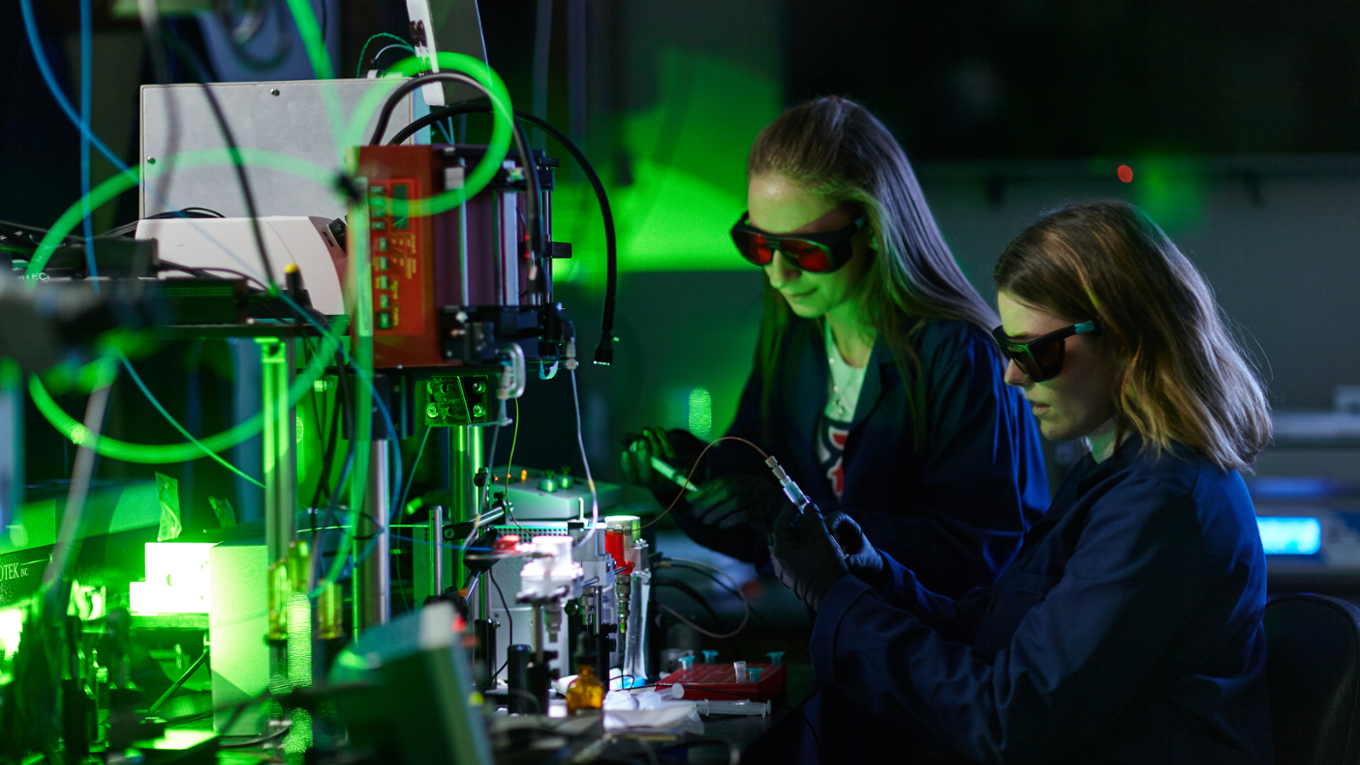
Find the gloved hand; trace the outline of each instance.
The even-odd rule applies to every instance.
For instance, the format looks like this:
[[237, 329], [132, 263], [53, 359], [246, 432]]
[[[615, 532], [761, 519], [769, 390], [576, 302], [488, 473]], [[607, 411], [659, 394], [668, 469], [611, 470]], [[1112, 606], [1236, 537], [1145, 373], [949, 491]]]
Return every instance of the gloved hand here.
[[881, 585], [889, 570], [880, 552], [873, 547], [857, 522], [845, 513], [837, 511], [826, 519], [826, 524], [831, 535], [845, 555], [845, 560], [850, 573], [871, 586], [877, 587]]
[[770, 544], [771, 559], [775, 571], [782, 583], [811, 608], [817, 610], [826, 594], [836, 582], [850, 573], [843, 552], [829, 532], [819, 512], [803, 512], [801, 521], [797, 523], [798, 511], [791, 503], [786, 503], [775, 521]]
[[676, 469], [682, 477], [687, 476], [706, 444], [687, 431], [679, 429], [668, 431], [658, 427], [645, 427], [642, 434], [631, 434], [624, 437], [624, 448], [620, 455], [620, 469], [624, 482], [650, 489], [667, 503], [681, 491], [680, 486], [657, 473], [651, 465], [651, 456], [656, 455]]
[[787, 501], [784, 495], [771, 481], [760, 475], [738, 474], [719, 477], [700, 486], [700, 493], [689, 497], [690, 515], [707, 525], [722, 529], [745, 523], [752, 525], [763, 535], [769, 532], [782, 507]]

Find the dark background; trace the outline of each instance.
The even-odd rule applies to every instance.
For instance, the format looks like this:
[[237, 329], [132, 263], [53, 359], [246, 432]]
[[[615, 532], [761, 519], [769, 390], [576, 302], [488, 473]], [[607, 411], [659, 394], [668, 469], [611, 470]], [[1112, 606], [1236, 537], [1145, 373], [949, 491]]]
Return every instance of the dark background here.
[[[711, 436], [725, 429], [750, 365], [761, 277], [733, 256], [722, 232], [744, 204], [744, 154], [757, 130], [786, 106], [816, 95], [839, 94], [861, 99], [891, 127], [917, 166], [928, 200], [966, 274], [990, 300], [990, 265], [1009, 239], [1040, 212], [1068, 199], [1118, 195], [1146, 208], [1204, 271], [1259, 362], [1277, 409], [1331, 409], [1339, 386], [1360, 383], [1356, 298], [1360, 293], [1360, 5], [1349, 0], [1274, 2], [1011, 0], [939, 3], [692, 0], [585, 0], [585, 100], [572, 105], [567, 18], [575, 0], [554, 1], [547, 117], [581, 141], [618, 202], [622, 262], [616, 363], [612, 368], [582, 367], [580, 378], [585, 441], [595, 475], [612, 480], [618, 437], [649, 423], [685, 427], [696, 421], [688, 402], [699, 387], [711, 396]], [[55, 106], [35, 68], [16, 3], [4, 3], [0, 22], [0, 219], [45, 227], [80, 196], [77, 134]], [[155, 81], [137, 22], [111, 16], [108, 0], [95, 0], [94, 129], [126, 162], [136, 160], [138, 85]], [[214, 431], [232, 386], [230, 352], [210, 344], [202, 349], [172, 348], [151, 362], [150, 384], [171, 411]], [[559, 238], [577, 243], [576, 272], [559, 283], [558, 296], [573, 312], [587, 354], [597, 342], [603, 271], [596, 209], [562, 195]], [[562, 378], [529, 386], [517, 461], [580, 471], [569, 384]], [[536, 1], [485, 1], [481, 9], [487, 54], [520, 107], [531, 104]], [[374, 64], [360, 49], [378, 31], [407, 37], [405, 4], [391, 0], [328, 0], [328, 27], [336, 71], [347, 77]], [[34, 2], [45, 48], [72, 103], [77, 101], [78, 4], [72, 0]], [[134, 392], [118, 391], [110, 431], [150, 442], [176, 439]], [[38, 449], [29, 466], [46, 479], [68, 475], [71, 451], [57, 442]], [[212, 65], [199, 18], [166, 21], [183, 42]], [[133, 194], [95, 214], [97, 232], [136, 217]], [[556, 146], [548, 146], [565, 163], [558, 177], [569, 190], [581, 177]], [[200, 485], [220, 485], [216, 465], [199, 463]], [[305, 70], [258, 74], [258, 79], [311, 77]], [[718, 211], [696, 224], [685, 217], [705, 205]], [[171, 80], [189, 81], [189, 68], [171, 63]], [[1120, 163], [1135, 169], [1132, 184], [1115, 179]], [[95, 182], [114, 170], [95, 154]], [[203, 367], [197, 398], [183, 383]], [[634, 200], [650, 182], [663, 188], [650, 200]], [[100, 474], [145, 470], [105, 462]]]

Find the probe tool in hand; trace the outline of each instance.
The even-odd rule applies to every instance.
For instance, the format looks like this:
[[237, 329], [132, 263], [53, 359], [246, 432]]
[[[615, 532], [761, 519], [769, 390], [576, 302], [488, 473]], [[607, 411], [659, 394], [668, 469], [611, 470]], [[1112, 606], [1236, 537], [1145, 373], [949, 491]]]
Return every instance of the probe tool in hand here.
[[687, 493], [691, 495], [699, 493], [699, 488], [692, 482], [688, 480], [669, 464], [656, 455], [652, 455], [650, 459], [650, 463], [653, 469], [660, 475], [685, 489]]

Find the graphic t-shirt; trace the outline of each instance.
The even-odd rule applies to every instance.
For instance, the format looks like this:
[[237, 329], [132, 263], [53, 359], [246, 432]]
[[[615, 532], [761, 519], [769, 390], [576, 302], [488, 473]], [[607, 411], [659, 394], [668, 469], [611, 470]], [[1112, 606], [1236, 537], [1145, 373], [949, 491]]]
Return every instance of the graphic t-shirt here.
[[835, 496], [839, 499], [843, 493], [845, 472], [844, 449], [850, 430], [866, 370], [850, 366], [841, 355], [828, 324], [825, 332], [827, 356], [830, 369], [827, 404], [817, 425], [816, 453], [819, 463]]

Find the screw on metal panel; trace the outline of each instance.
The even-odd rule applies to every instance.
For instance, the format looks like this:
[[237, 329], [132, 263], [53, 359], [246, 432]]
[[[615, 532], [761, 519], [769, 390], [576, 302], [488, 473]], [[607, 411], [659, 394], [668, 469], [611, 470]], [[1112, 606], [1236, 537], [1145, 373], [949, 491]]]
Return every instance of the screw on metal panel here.
[[153, 165], [156, 163], [156, 159], [153, 157], [147, 157], [146, 161], [148, 165]]
[[270, 90], [270, 94], [274, 96], [279, 96], [280, 94], [280, 90], [276, 88], [274, 88]]

